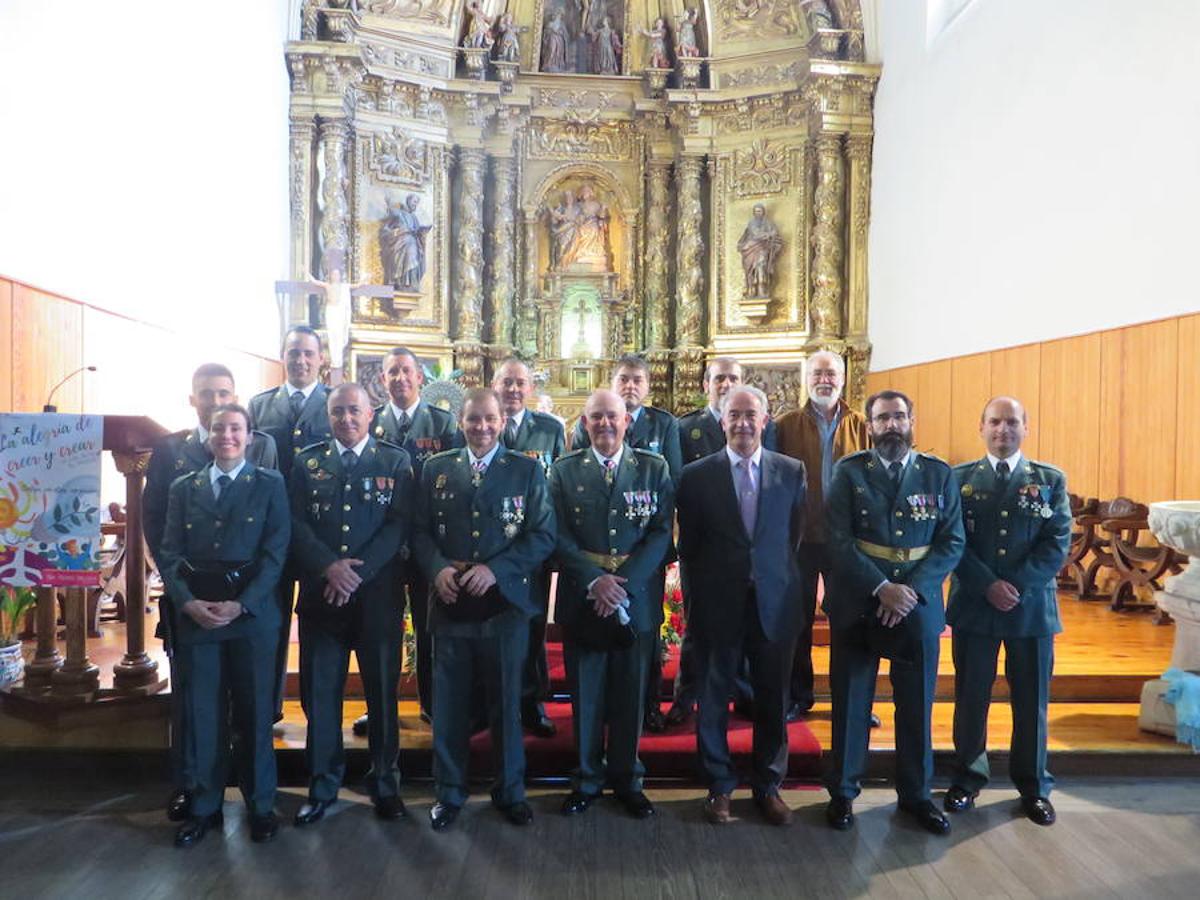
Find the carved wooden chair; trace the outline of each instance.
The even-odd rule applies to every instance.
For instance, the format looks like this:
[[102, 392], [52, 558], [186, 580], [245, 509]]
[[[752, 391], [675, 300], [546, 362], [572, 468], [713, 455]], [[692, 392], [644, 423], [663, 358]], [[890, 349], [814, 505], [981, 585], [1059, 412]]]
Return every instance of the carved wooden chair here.
[[[1148, 507], [1137, 503], [1136, 511], [1139, 515], [1106, 520], [1100, 525], [1107, 537], [1118, 578], [1110, 591], [1110, 607], [1115, 611], [1133, 608], [1157, 609], [1153, 599], [1153, 591], [1162, 589], [1161, 579], [1166, 575], [1179, 573], [1188, 561], [1187, 557], [1170, 548], [1158, 543], [1148, 528]], [[1139, 595], [1139, 588], [1149, 588], [1150, 600], [1144, 599], [1144, 593]], [[1170, 620], [1165, 614], [1156, 619], [1161, 624]]]
[[[1111, 543], [1111, 533], [1102, 526], [1109, 521], [1116, 527], [1121, 521], [1128, 520], [1132, 528], [1145, 528], [1146, 508], [1125, 497], [1118, 497], [1111, 500], [1097, 503], [1093, 512], [1080, 515], [1075, 522], [1086, 533], [1082, 539], [1088, 544], [1085, 553], [1090, 553], [1091, 559], [1078, 582], [1078, 597], [1085, 600], [1102, 600], [1111, 598], [1097, 588], [1097, 577], [1105, 570], [1116, 571], [1116, 562], [1112, 554]], [[1131, 539], [1136, 543], [1136, 531]]]
[[1094, 516], [1099, 502], [1096, 498], [1087, 498], [1071, 493], [1069, 499], [1073, 521], [1071, 540], [1068, 555], [1058, 575], [1058, 586], [1061, 590], [1082, 593], [1085, 570], [1084, 558], [1091, 552], [1096, 530], [1085, 526], [1080, 521], [1084, 516]]

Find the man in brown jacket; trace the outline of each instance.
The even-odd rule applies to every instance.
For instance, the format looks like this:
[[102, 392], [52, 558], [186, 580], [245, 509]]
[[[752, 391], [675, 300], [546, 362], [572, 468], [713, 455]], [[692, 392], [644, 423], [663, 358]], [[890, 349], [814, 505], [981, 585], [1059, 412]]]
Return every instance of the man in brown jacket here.
[[826, 543], [824, 500], [835, 462], [842, 457], [870, 447], [868, 426], [864, 415], [850, 408], [841, 397], [845, 382], [845, 363], [839, 354], [821, 350], [807, 360], [808, 402], [800, 409], [789, 412], [777, 420], [776, 440], [778, 451], [803, 461], [808, 477], [806, 529], [800, 548], [800, 567], [803, 574], [803, 597], [806, 611], [804, 627], [798, 638], [793, 661], [790, 703], [786, 714], [789, 722], [805, 716], [814, 704], [812, 653], [812, 640], [818, 575], [826, 579], [830, 564]]

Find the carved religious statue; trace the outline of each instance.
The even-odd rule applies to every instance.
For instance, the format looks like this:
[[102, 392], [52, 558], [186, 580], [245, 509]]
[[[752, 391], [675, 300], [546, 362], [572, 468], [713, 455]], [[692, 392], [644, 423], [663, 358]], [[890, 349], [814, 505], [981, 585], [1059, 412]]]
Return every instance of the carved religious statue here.
[[821, 29], [832, 29], [836, 27], [834, 22], [833, 15], [826, 0], [801, 0], [802, 5], [806, 7], [809, 24], [812, 30]]
[[592, 42], [591, 65], [592, 74], [611, 75], [621, 74], [621, 58], [623, 50], [620, 34], [611, 27], [609, 16], [604, 16], [598, 29], [587, 31]]
[[463, 40], [462, 47], [473, 49], [487, 49], [491, 47], [494, 41], [491, 30], [492, 20], [487, 17], [479, 4], [478, 0], [470, 0], [466, 6], [471, 18], [469, 29]]
[[698, 11], [695, 7], [685, 10], [684, 16], [678, 18], [676, 48], [676, 52], [679, 57], [700, 57], [701, 55], [696, 36], [696, 27], [698, 20]]
[[425, 239], [433, 225], [422, 225], [415, 214], [421, 197], [409, 193], [402, 204], [396, 197], [389, 197], [387, 203], [388, 215], [380, 224], [379, 241], [384, 281], [402, 292], [414, 293], [419, 292], [426, 265]]
[[560, 73], [569, 71], [568, 54], [568, 48], [570, 41], [570, 34], [563, 18], [562, 10], [556, 10], [546, 24], [543, 37], [541, 71], [552, 73]]
[[586, 182], [579, 189], [578, 197], [570, 190], [565, 191], [560, 206], [546, 211], [551, 239], [551, 269], [558, 272], [573, 268], [595, 271], [611, 271], [611, 257], [609, 245], [609, 212], [606, 206], [597, 199], [593, 187]]
[[667, 34], [667, 27], [664, 19], [660, 16], [655, 21], [652, 29], [641, 28], [641, 33], [649, 39], [650, 47], [649, 60], [648, 64], [650, 68], [659, 68], [664, 69], [671, 68], [671, 62], [666, 48]]
[[497, 57], [501, 62], [519, 62], [520, 52], [519, 33], [529, 30], [527, 26], [516, 25], [510, 13], [505, 13], [501, 18], [497, 28], [500, 34], [498, 42]]
[[749, 298], [769, 298], [777, 261], [784, 242], [777, 228], [766, 216], [765, 208], [761, 203], [754, 206], [752, 217], [746, 226], [737, 244], [737, 248], [741, 255], [744, 274], [744, 297]]

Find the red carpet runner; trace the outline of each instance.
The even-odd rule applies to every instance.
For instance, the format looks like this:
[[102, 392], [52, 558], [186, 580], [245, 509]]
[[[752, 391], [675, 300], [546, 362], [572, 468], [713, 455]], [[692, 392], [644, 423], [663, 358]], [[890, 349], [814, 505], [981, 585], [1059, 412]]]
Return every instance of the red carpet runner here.
[[[683, 725], [660, 734], [643, 734], [639, 752], [649, 779], [680, 779], [699, 784], [696, 766], [696, 742], [693, 719]], [[567, 777], [575, 763], [570, 703], [547, 703], [547, 713], [557, 726], [558, 734], [550, 740], [526, 737], [527, 775], [531, 778]], [[821, 776], [821, 747], [805, 723], [797, 722], [789, 725], [789, 778], [811, 780]], [[732, 713], [729, 720], [729, 743], [735, 764], [743, 775], [749, 773], [752, 738], [752, 723]], [[473, 774], [491, 770], [490, 737], [485, 731], [474, 736], [471, 745]], [[560, 644], [551, 644], [547, 646], [552, 687], [555, 694], [565, 693], [566, 685]], [[676, 667], [674, 650], [664, 666], [663, 697], [669, 697]], [[664, 701], [663, 713], [670, 705]]]

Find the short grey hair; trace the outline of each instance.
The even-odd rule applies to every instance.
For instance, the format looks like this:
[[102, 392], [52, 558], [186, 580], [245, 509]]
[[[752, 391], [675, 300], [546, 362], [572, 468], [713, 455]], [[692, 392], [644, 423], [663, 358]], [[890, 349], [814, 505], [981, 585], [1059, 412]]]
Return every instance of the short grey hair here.
[[834, 361], [835, 367], [844, 378], [846, 374], [846, 366], [844, 358], [837, 352], [830, 350], [818, 350], [807, 357], [805, 361], [805, 368], [806, 374], [811, 367], [811, 362], [814, 357], [821, 355], [829, 355]]
[[731, 389], [721, 400], [719, 409], [722, 416], [724, 416], [733, 398], [740, 394], [746, 393], [752, 395], [756, 400], [764, 416], [769, 415], [769, 402], [766, 394], [760, 389], [752, 385], [741, 384]]

